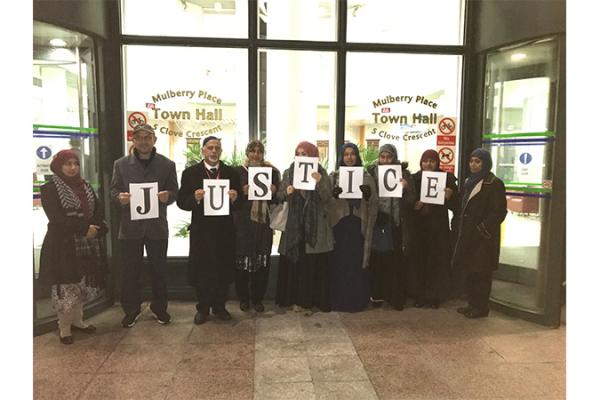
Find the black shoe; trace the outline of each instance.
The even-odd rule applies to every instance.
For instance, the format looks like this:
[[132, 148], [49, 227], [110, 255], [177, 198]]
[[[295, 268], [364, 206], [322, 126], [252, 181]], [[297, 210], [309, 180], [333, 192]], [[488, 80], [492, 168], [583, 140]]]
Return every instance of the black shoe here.
[[245, 312], [249, 310], [250, 307], [249, 302], [245, 301], [241, 301], [240, 304], [240, 310]]
[[77, 331], [89, 334], [93, 333], [96, 331], [96, 327], [95, 326], [90, 324], [91, 325], [89, 325], [85, 327], [80, 327], [73, 325], [71, 325], [71, 330]]
[[121, 322], [122, 326], [126, 328], [130, 328], [134, 326], [138, 319], [140, 314], [140, 310], [136, 313], [132, 314], [126, 314], [124, 318], [123, 318]]
[[164, 325], [170, 323], [171, 319], [171, 316], [165, 311], [156, 311], [158, 312], [152, 311], [154, 315], [154, 316], [158, 322], [160, 324]]
[[439, 302], [433, 302], [430, 304], [430, 308], [434, 309], [438, 309], [439, 307]]
[[394, 309], [398, 311], [403, 311], [404, 307], [403, 305], [394, 305]]
[[464, 316], [467, 318], [473, 319], [487, 317], [489, 313], [489, 310], [480, 310], [474, 308], [464, 313]]
[[208, 313], [199, 311], [195, 314], [194, 320], [194, 324], [199, 325], [200, 325], [206, 322], [208, 318]]
[[464, 315], [465, 314], [468, 312], [470, 312], [472, 309], [472, 307], [468, 306], [464, 307], [460, 307], [456, 309], [457, 312]]
[[260, 303], [254, 303], [254, 310], [257, 312], [264, 312], [265, 308], [263, 304], [259, 302]]
[[424, 302], [420, 301], [415, 301], [414, 303], [414, 307], [419, 308], [423, 308], [425, 306]]
[[66, 345], [70, 345], [74, 343], [73, 337], [71, 336], [66, 336], [64, 337], [60, 337], [60, 341], [61, 343]]
[[228, 321], [232, 319], [232, 318], [229, 312], [224, 308], [222, 309], [216, 309], [218, 310], [213, 309], [213, 315], [214, 315], [220, 320], [224, 321]]

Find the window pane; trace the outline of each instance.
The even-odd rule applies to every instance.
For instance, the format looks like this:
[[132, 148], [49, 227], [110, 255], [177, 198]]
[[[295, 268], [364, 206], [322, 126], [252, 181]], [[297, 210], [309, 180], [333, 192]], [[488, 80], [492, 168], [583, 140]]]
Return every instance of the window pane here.
[[[223, 153], [221, 159], [230, 164], [240, 163], [248, 140], [248, 102], [247, 49], [227, 49], [151, 46], [124, 46], [125, 100], [127, 118], [136, 112], [156, 129], [158, 139], [156, 145], [157, 151], [175, 162], [179, 182], [185, 166], [197, 163], [201, 158], [201, 139], [209, 135], [214, 135], [222, 139]], [[168, 256], [187, 256], [189, 245], [185, 228], [190, 222], [191, 214], [173, 205], [168, 208], [168, 218], [170, 235]], [[152, 69], [147, 69], [148, 59], [152, 59]], [[132, 144], [128, 142], [126, 152], [130, 151]], [[124, 130], [132, 130], [128, 124]]]
[[[460, 101], [461, 56], [445, 55], [385, 54], [375, 53], [348, 53], [347, 60], [346, 106], [345, 140], [370, 148], [377, 148], [386, 143], [390, 143], [396, 146], [401, 161], [408, 161], [411, 172], [418, 172], [421, 154], [428, 149], [437, 149], [440, 153], [443, 168], [452, 172], [458, 163], [457, 156], [458, 121]], [[366, 162], [372, 162], [377, 156], [377, 152], [370, 152], [370, 158]], [[443, 154], [450, 154], [446, 159]]]
[[332, 41], [337, 38], [337, 0], [258, 0], [259, 38], [295, 40]]
[[243, 38], [248, 36], [248, 27], [247, 0], [121, 0], [121, 9], [122, 33], [129, 35], [168, 36], [210, 37], [226, 37]]
[[348, 0], [347, 20], [348, 24], [347, 38], [348, 42], [371, 42], [440, 45], [461, 45], [463, 41], [464, 0], [421, 0], [417, 1], [401, 0]]
[[[265, 158], [278, 168], [282, 174], [293, 161], [295, 148], [300, 141], [308, 141], [318, 146], [320, 162], [325, 168], [331, 171], [334, 166], [335, 152], [335, 52], [325, 52], [270, 50], [260, 50], [259, 55], [259, 125], [260, 137], [266, 144], [266, 153]], [[277, 247], [279, 243], [280, 233], [276, 232], [273, 243], [273, 254], [277, 253]]]
[[[49, 167], [53, 155], [62, 150], [72, 148], [79, 151], [82, 177], [90, 183], [100, 197], [99, 189], [98, 136], [95, 101], [94, 60], [94, 43], [88, 36], [34, 20], [33, 31], [33, 149], [35, 156], [32, 163], [33, 179], [33, 228], [34, 280], [39, 276], [40, 251], [47, 229], [48, 220], [43, 210], [40, 199], [40, 187], [53, 177]], [[34, 284], [36, 303], [36, 319], [54, 316], [50, 295], [50, 287], [44, 286], [39, 281]]]
[[550, 207], [552, 199], [552, 173], [554, 141], [554, 128], [557, 79], [557, 47], [555, 39], [544, 39], [532, 44], [517, 46], [492, 52], [487, 56], [483, 142], [491, 151], [494, 161], [494, 171], [506, 184], [508, 213], [502, 227], [500, 267], [495, 273], [491, 297], [496, 300], [543, 313], [545, 299], [547, 234], [550, 223]]

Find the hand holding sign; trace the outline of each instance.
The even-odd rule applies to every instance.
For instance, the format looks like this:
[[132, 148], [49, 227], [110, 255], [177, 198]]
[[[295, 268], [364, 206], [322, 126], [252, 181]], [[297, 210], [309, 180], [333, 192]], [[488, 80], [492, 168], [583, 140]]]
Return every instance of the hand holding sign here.
[[[229, 179], [204, 179], [203, 184], [204, 212], [204, 216], [210, 216], [229, 215], [229, 202], [228, 197], [232, 196], [229, 189]], [[234, 191], [237, 198], [237, 192]]]
[[354, 199], [359, 199], [363, 197], [360, 187], [363, 183], [364, 174], [363, 173], [363, 168], [359, 166], [357, 167], [347, 167], [343, 166], [339, 168], [339, 185], [343, 191], [339, 194], [339, 198]]
[[158, 194], [158, 182], [152, 182], [148, 183], [129, 183], [130, 203], [131, 220], [153, 219], [159, 217]]
[[157, 194], [159, 201], [163, 203], [167, 203], [169, 199], [169, 192], [167, 191], [162, 191]]
[[378, 165], [378, 175], [379, 197], [392, 197], [401, 198], [404, 185], [402, 177], [402, 169], [401, 165]]
[[422, 171], [421, 186], [420, 200], [422, 203], [443, 205], [444, 201], [446, 181], [446, 172]]
[[249, 184], [248, 195], [248, 200], [272, 200], [272, 193], [269, 189], [272, 181], [272, 167], [250, 167], [248, 170], [248, 180]]
[[[315, 190], [316, 184], [321, 178], [321, 176], [318, 172], [318, 157], [305, 157], [299, 156], [294, 158], [294, 169], [293, 186], [295, 189], [310, 190]], [[312, 174], [316, 171], [317, 175]]]

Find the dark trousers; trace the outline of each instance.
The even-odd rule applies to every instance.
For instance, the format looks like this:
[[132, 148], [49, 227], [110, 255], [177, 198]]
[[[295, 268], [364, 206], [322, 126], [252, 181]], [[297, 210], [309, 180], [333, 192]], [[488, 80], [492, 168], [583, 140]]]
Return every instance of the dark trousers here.
[[407, 282], [406, 263], [405, 258], [400, 251], [392, 251], [384, 252], [372, 251], [370, 256], [371, 282], [371, 297], [375, 300], [384, 300], [394, 306], [403, 306], [406, 300]]
[[249, 302], [251, 299], [253, 304], [262, 303], [267, 287], [269, 272], [269, 266], [261, 268], [254, 272], [251, 272], [243, 270], [236, 270], [235, 275], [235, 283], [236, 293], [241, 303], [242, 302]]
[[228, 288], [228, 284], [219, 283], [218, 285], [202, 284], [196, 287], [197, 304], [196, 307], [197, 311], [208, 314], [210, 308], [212, 308], [214, 313], [217, 310], [221, 310], [225, 309], [225, 305]]
[[489, 311], [489, 299], [492, 283], [492, 271], [483, 271], [481, 272], [468, 272], [466, 280], [466, 284], [468, 303], [470, 307], [485, 311]]
[[157, 312], [166, 311], [168, 302], [167, 296], [166, 273], [166, 261], [168, 240], [152, 240], [146, 238], [134, 240], [120, 240], [122, 259], [122, 275], [121, 304], [126, 315], [139, 313], [142, 301], [140, 279], [143, 266], [143, 255], [145, 246], [149, 261], [149, 271], [152, 284], [152, 289], [151, 310]]

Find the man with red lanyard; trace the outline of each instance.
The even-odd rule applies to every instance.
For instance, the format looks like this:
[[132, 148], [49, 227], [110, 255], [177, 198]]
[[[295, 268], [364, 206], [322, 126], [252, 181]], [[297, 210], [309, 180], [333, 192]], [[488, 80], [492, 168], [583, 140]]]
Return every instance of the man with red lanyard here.
[[218, 179], [229, 180], [230, 189], [228, 193], [232, 208], [236, 208], [236, 201], [240, 188], [239, 176], [233, 168], [220, 161], [222, 151], [220, 139], [213, 136], [207, 136], [202, 143], [202, 150], [203, 160], [197, 164], [183, 170], [177, 203], [180, 209], [193, 212], [190, 227], [190, 245], [188, 271], [188, 280], [190, 285], [195, 287], [198, 302], [196, 306], [197, 312], [194, 319], [194, 324], [203, 324], [208, 318], [210, 308], [215, 316], [221, 320], [230, 320], [231, 316], [225, 308], [225, 304], [228, 287], [234, 278], [235, 237], [232, 215], [214, 216], [205, 216], [204, 209], [205, 192], [203, 188], [205, 179]]

